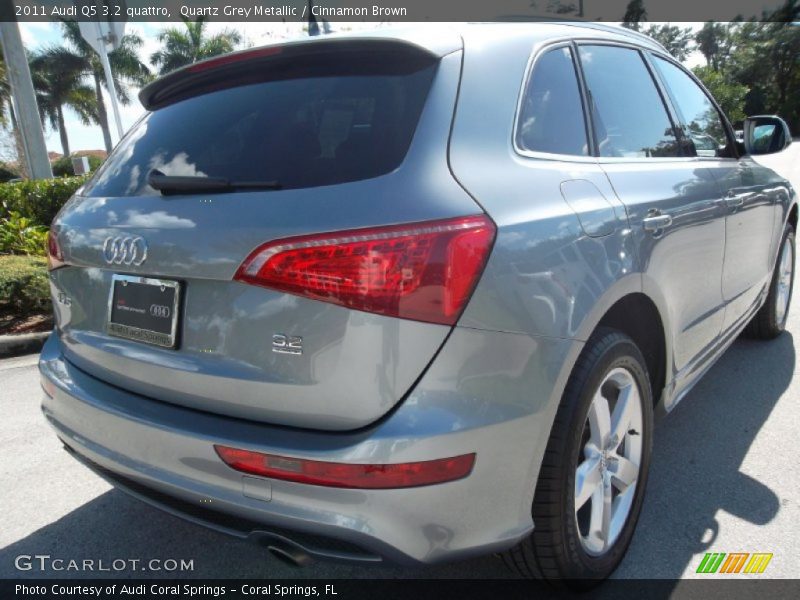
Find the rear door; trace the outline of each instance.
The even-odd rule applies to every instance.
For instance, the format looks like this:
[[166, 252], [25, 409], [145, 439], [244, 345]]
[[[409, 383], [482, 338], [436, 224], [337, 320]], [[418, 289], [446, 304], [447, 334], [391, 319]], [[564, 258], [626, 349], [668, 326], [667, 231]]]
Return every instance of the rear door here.
[[726, 237], [722, 284], [723, 299], [727, 304], [724, 328], [735, 325], [753, 305], [771, 273], [773, 234], [777, 206], [763, 190], [757, 179], [759, 167], [748, 160], [739, 160], [732, 152], [734, 144], [723, 117], [709, 97], [685, 70], [677, 64], [660, 57], [653, 57], [653, 63], [666, 85], [682, 123], [684, 134], [694, 147], [698, 158], [713, 165], [713, 172], [721, 187], [720, 202], [726, 213]]
[[[386, 299], [365, 311], [355, 289], [345, 301], [327, 302], [354, 278], [400, 276], [411, 289], [415, 265], [398, 266], [391, 272], [374, 272], [353, 274], [347, 281], [335, 274], [300, 275], [298, 285], [315, 286], [314, 297], [251, 284], [254, 278], [236, 277], [241, 265], [266, 243], [321, 234], [342, 243], [360, 241], [359, 237], [337, 238], [336, 233], [482, 214], [480, 208], [454, 181], [448, 169], [446, 149], [461, 67], [460, 39], [426, 48], [399, 40], [337, 40], [285, 46], [192, 66], [144, 91], [151, 112], [127, 135], [92, 181], [69, 202], [53, 225], [66, 266], [51, 272], [59, 335], [66, 358], [95, 377], [150, 397], [223, 415], [319, 429], [353, 429], [377, 420], [401, 400], [426, 367], [450, 331], [451, 323], [432, 322], [424, 317], [398, 318]], [[310, 270], [320, 255], [311, 249], [304, 255], [295, 254], [295, 271]], [[175, 183], [176, 189], [154, 189], [148, 174], [158, 171]], [[238, 184], [224, 193], [207, 186], [212, 177]], [[197, 191], [185, 186], [199, 180]], [[151, 324], [165, 319], [164, 328]]]
[[632, 47], [588, 42], [579, 45], [579, 55], [592, 105], [592, 116], [600, 162], [620, 200], [626, 206], [643, 279], [643, 288], [662, 308], [669, 338], [673, 339], [673, 364], [668, 377], [691, 372], [694, 362], [721, 332], [724, 312], [721, 284], [725, 234], [724, 211], [718, 201], [722, 190], [714, 172], [721, 162], [715, 159], [699, 160], [681, 148], [681, 136], [643, 53]]

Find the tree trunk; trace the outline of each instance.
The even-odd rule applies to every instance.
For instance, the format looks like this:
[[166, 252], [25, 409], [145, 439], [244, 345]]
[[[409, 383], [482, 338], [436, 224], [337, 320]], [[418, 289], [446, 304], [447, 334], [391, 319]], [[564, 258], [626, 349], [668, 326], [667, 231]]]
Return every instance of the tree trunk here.
[[110, 155], [112, 148], [112, 141], [108, 121], [108, 117], [102, 93], [100, 77], [99, 77], [98, 73], [94, 73], [94, 77], [98, 114], [98, 120], [102, 130], [106, 152]]
[[22, 140], [13, 106], [13, 104], [9, 104], [9, 109], [12, 127], [12, 132], [17, 153], [17, 164], [20, 177], [28, 180], [29, 176], [27, 165], [27, 158], [25, 154], [24, 146]]
[[64, 156], [69, 156], [70, 152], [69, 143], [63, 115], [63, 109], [60, 105], [57, 108], [57, 118], [60, 137]]

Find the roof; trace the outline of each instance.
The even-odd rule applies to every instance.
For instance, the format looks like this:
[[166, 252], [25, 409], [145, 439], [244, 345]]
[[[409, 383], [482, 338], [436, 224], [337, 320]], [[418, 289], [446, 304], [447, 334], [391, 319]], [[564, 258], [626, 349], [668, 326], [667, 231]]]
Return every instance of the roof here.
[[[666, 48], [654, 39], [646, 34], [617, 25], [579, 19], [569, 20], [559, 20], [543, 19], [539, 21], [532, 21], [527, 17], [522, 20], [509, 17], [506, 21], [486, 23], [470, 23], [464, 24], [465, 28], [481, 30], [479, 29], [495, 30], [499, 28], [513, 28], [517, 31], [536, 31], [540, 38], [560, 36], [571, 29], [581, 29], [590, 30], [603, 34], [603, 37], [615, 38], [651, 48], [667, 53]], [[581, 32], [577, 31], [569, 35], [581, 36]]]
[[618, 26], [588, 21], [552, 21], [548, 20], [521, 22], [509, 17], [509, 22], [475, 23], [431, 23], [346, 32], [289, 40], [218, 56], [186, 66], [160, 77], [140, 90], [139, 98], [143, 105], [150, 110], [162, 104], [164, 98], [176, 89], [187, 85], [187, 81], [205, 77], [211, 72], [220, 72], [233, 66], [258, 60], [268, 60], [273, 56], [282, 55], [286, 57], [348, 47], [352, 45], [401, 46], [414, 49], [429, 56], [441, 57], [460, 49], [469, 40], [481, 40], [485, 31], [487, 38], [502, 38], [507, 34], [541, 41], [557, 37], [581, 36], [575, 29], [594, 30], [600, 37], [632, 42], [666, 53], [665, 48], [647, 35]]
[[646, 34], [617, 25], [579, 19], [569, 20], [558, 20], [546, 19], [531, 21], [529, 17], [519, 20], [509, 16], [505, 21], [497, 21], [482, 23], [426, 23], [410, 25], [395, 25], [379, 29], [337, 33], [319, 37], [303, 38], [312, 41], [326, 39], [392, 39], [409, 42], [438, 55], [443, 55], [456, 48], [453, 35], [463, 34], [467, 30], [473, 35], [482, 30], [513, 29], [517, 32], [539, 33], [544, 38], [561, 34], [565, 27], [591, 30], [663, 51], [668, 52], [661, 44]]

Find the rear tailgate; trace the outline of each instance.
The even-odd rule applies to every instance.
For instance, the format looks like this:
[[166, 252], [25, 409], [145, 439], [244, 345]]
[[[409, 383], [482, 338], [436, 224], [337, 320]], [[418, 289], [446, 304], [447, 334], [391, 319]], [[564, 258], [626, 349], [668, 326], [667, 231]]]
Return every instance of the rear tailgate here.
[[[301, 45], [297, 57], [291, 46], [276, 53], [262, 53], [170, 76], [142, 94], [153, 111], [127, 135], [92, 181], [69, 202], [52, 226], [66, 265], [51, 272], [58, 328], [66, 357], [80, 368], [101, 379], [146, 396], [215, 413], [294, 426], [336, 430], [359, 428], [381, 417], [402, 398], [431, 361], [452, 325], [387, 316], [236, 281], [237, 268], [262, 243], [298, 236], [481, 214], [478, 206], [454, 181], [448, 169], [446, 148], [458, 84], [461, 52], [428, 48], [396, 40], [362, 40]], [[171, 349], [109, 333], [112, 279], [123, 274], [178, 283], [175, 347]], [[152, 168], [173, 176], [222, 176], [236, 181], [279, 180], [283, 188], [272, 190], [161, 194], [146, 183]]]

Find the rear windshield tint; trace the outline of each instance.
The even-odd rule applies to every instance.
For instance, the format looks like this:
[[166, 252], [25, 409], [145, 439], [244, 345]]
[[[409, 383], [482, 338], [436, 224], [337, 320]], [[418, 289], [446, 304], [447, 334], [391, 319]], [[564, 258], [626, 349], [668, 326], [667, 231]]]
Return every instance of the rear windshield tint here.
[[318, 74], [303, 70], [301, 76], [292, 76], [213, 91], [179, 101], [149, 113], [124, 139], [84, 191], [89, 196], [128, 196], [158, 194], [147, 183], [147, 175], [153, 168], [174, 176], [223, 177], [233, 181], [277, 181], [284, 189], [312, 187], [372, 178], [392, 171], [400, 165], [408, 150], [435, 71], [435, 63], [409, 71], [369, 72], [360, 73], [351, 62], [342, 74], [329, 71]]

